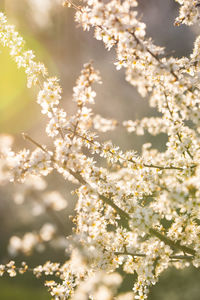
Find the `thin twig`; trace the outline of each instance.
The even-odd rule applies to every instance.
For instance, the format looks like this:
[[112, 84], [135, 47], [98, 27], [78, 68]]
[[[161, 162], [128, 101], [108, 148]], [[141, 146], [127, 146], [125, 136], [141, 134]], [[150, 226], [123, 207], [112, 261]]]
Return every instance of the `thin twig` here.
[[[170, 255], [169, 258], [173, 260], [190, 260], [194, 259], [194, 256], [193, 255], [187, 256], [189, 255]], [[126, 252], [116, 252], [113, 254], [118, 255], [127, 255], [135, 257], [146, 257], [147, 255], [143, 253], [132, 253], [128, 252], [124, 251]]]
[[34, 140], [29, 136], [25, 133], [22, 133], [22, 135], [24, 139], [28, 140], [39, 148], [46, 153], [48, 153], [48, 151], [40, 144]]

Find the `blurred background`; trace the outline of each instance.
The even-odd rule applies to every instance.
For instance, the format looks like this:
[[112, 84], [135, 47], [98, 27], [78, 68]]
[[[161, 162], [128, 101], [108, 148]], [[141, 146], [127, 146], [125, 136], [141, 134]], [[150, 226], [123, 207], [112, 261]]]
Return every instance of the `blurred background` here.
[[[95, 67], [101, 73], [103, 84], [96, 87], [97, 95], [94, 111], [104, 117], [117, 119], [118, 121], [139, 119], [145, 116], [156, 116], [156, 111], [149, 108], [147, 99], [141, 99], [136, 90], [125, 81], [123, 70], [117, 72], [114, 65], [115, 59], [115, 50], [107, 52], [102, 43], [93, 39], [93, 32], [84, 32], [74, 21], [74, 10], [61, 7], [62, 0], [0, 0], [0, 9], [6, 13], [10, 24], [15, 24], [17, 29], [27, 42], [27, 46], [35, 51], [39, 60], [45, 63], [48, 68], [50, 75], [60, 77], [63, 90], [63, 96], [61, 104], [70, 115], [76, 109], [72, 101], [72, 89], [83, 65], [92, 59]], [[16, 65], [10, 58], [6, 49], [0, 48], [0, 133], [12, 134], [15, 138], [15, 150], [33, 147], [22, 139], [21, 133], [25, 132], [34, 139], [44, 144], [51, 144], [45, 133], [45, 126], [46, 120], [40, 113], [40, 108], [36, 102], [36, 90], [27, 90], [26, 85], [26, 79], [23, 71], [17, 69]], [[195, 37], [199, 32], [199, 28], [182, 26], [178, 27], [173, 26], [175, 18], [178, 14], [178, 5], [172, 0], [140, 0], [138, 10], [141, 17], [147, 25], [147, 35], [152, 37], [156, 44], [166, 47], [166, 54], [178, 57], [189, 55], [192, 50]], [[0, 186], [0, 264], [7, 262], [11, 259], [7, 251], [8, 241], [12, 235], [22, 235], [26, 231], [37, 230], [49, 217], [48, 215], [38, 218], [31, 215], [29, 206], [25, 207], [19, 206], [12, 199], [12, 185]], [[159, 283], [152, 289], [150, 299], [155, 300], [165, 299], [178, 300], [200, 300], [199, 270], [189, 268], [181, 271], [170, 269], [163, 274]], [[0, 277], [0, 299], [7, 300], [14, 299], [18, 300], [35, 299], [51, 299], [43, 285], [44, 279], [34, 279], [30, 273], [14, 278]], [[139, 137], [133, 134], [128, 134], [120, 128], [115, 132], [103, 135], [103, 140], [112, 139], [113, 143], [119, 145], [123, 150], [132, 149], [140, 151], [143, 142], [150, 142], [160, 150], [164, 149], [165, 136], [153, 137], [147, 134]], [[67, 235], [71, 233], [72, 224], [68, 217], [73, 211], [75, 200], [70, 193], [70, 188], [59, 175], [53, 173], [47, 179], [50, 190], [58, 189], [68, 201], [68, 208], [60, 215], [65, 222]], [[45, 251], [39, 253], [35, 251], [31, 257], [27, 257], [26, 261], [32, 266], [41, 264], [48, 260], [64, 262], [67, 256], [62, 250], [53, 251], [46, 246]], [[14, 259], [18, 262], [25, 260], [22, 255]], [[131, 278], [127, 278], [126, 282], [131, 282]]]

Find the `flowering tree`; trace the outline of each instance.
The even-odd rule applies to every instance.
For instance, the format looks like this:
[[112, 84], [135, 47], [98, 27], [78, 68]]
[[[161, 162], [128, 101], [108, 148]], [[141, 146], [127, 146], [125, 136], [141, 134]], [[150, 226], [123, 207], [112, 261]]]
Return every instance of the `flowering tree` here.
[[[0, 43], [9, 49], [11, 55], [19, 68], [23, 68], [27, 76], [27, 87], [38, 86], [37, 102], [49, 120], [46, 127], [46, 133], [53, 141], [51, 150], [25, 134], [24, 137], [35, 145], [36, 149], [32, 151], [25, 149], [15, 154], [11, 149], [12, 139], [8, 136], [1, 136], [0, 146], [1, 160], [1, 181], [23, 182], [17, 194], [17, 201], [21, 203], [29, 190], [33, 201], [39, 201], [55, 220], [55, 212], [66, 208], [67, 204], [58, 191], [45, 192], [46, 185], [43, 177], [55, 170], [67, 180], [77, 185], [73, 193], [77, 195], [76, 214], [73, 220], [75, 228], [72, 236], [68, 237], [65, 246], [71, 255], [64, 265], [48, 262], [31, 270], [24, 262], [20, 268], [12, 261], [5, 265], [0, 265], [0, 274], [7, 272], [12, 276], [30, 269], [38, 278], [42, 273], [58, 275], [58, 280], [46, 281], [46, 285], [55, 299], [93, 299], [97, 300], [122, 299], [118, 292], [122, 279], [119, 270], [119, 266], [125, 273], [136, 274], [130, 293], [125, 295], [123, 299], [146, 299], [150, 286], [157, 282], [161, 273], [171, 265], [181, 269], [190, 265], [200, 267], [200, 106], [200, 90], [199, 77], [200, 57], [200, 36], [196, 39], [193, 51], [190, 56], [179, 59], [172, 57], [165, 57], [164, 49], [153, 44], [152, 40], [146, 37], [145, 26], [137, 17], [137, 0], [114, 0], [105, 2], [100, 0], [85, 0], [80, 7], [68, 0], [64, 5], [75, 9], [75, 20], [80, 23], [84, 30], [94, 27], [94, 38], [103, 41], [108, 50], [115, 46], [116, 52], [116, 69], [125, 68], [127, 82], [136, 87], [142, 96], [149, 96], [150, 105], [156, 108], [162, 117], [153, 117], [140, 120], [126, 120], [122, 124], [127, 131], [142, 135], [145, 130], [154, 136], [164, 132], [168, 138], [164, 153], [152, 148], [150, 144], [144, 144], [140, 157], [133, 149], [124, 152], [110, 141], [101, 142], [96, 133], [110, 131], [117, 128], [117, 121], [104, 118], [91, 112], [96, 94], [93, 88], [93, 83], [101, 83], [99, 72], [94, 69], [91, 63], [85, 64], [74, 88], [73, 99], [78, 110], [70, 117], [59, 105], [61, 90], [57, 77], [49, 77], [45, 66], [36, 60], [33, 51], [25, 49], [24, 40], [15, 30], [14, 26], [8, 24], [4, 13], [0, 14]], [[26, 254], [39, 244], [53, 240], [62, 232], [63, 228], [58, 217], [59, 229], [56, 236], [53, 224], [45, 224], [37, 234], [26, 233], [22, 239], [14, 235], [10, 240], [9, 249], [12, 253], [22, 252]], [[177, 0], [180, 5], [180, 14], [174, 25], [185, 24], [189, 25], [199, 22], [199, 12], [200, 2], [192, 0]], [[107, 166], [101, 167], [97, 156], [104, 158]]]

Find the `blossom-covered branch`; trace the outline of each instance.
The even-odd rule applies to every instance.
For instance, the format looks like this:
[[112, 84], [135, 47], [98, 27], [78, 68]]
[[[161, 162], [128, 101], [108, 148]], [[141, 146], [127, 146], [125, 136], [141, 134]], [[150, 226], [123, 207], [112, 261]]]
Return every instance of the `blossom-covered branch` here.
[[[48, 262], [31, 270], [36, 276], [54, 274], [58, 274], [59, 280], [45, 282], [55, 299], [83, 299], [108, 300], [118, 296], [118, 287], [122, 281], [119, 266], [127, 273], [138, 274], [131, 291], [131, 299], [146, 299], [151, 285], [157, 282], [161, 273], [171, 265], [183, 268], [191, 264], [198, 268], [200, 264], [200, 101], [200, 86], [199, 79], [200, 55], [199, 51], [200, 37], [196, 39], [193, 51], [190, 56], [179, 59], [172, 57], [166, 57], [163, 47], [156, 46], [151, 39], [146, 36], [146, 26], [138, 17], [137, 0], [112, 1], [86, 0], [79, 6], [70, 1], [64, 1], [75, 9], [75, 18], [86, 31], [93, 27], [95, 38], [103, 41], [109, 51], [113, 46], [116, 50], [116, 69], [125, 68], [127, 82], [136, 87], [142, 96], [149, 96], [150, 105], [157, 108], [162, 117], [156, 117], [124, 121], [123, 125], [128, 131], [141, 135], [146, 130], [153, 135], [164, 133], [167, 137], [166, 150], [162, 152], [152, 148], [150, 144], [144, 144], [140, 155], [133, 150], [122, 151], [118, 145], [114, 145], [111, 141], [102, 141], [101, 132], [117, 130], [117, 121], [104, 118], [92, 111], [96, 95], [93, 84], [102, 83], [99, 72], [95, 70], [91, 62], [85, 64], [73, 90], [73, 99], [77, 110], [71, 117], [60, 106], [62, 91], [57, 77], [48, 77], [46, 69], [42, 63], [36, 61], [34, 53], [25, 49], [25, 43], [13, 26], [8, 25], [5, 15], [0, 13], [0, 43], [10, 50], [10, 54], [19, 67], [27, 74], [28, 88], [35, 84], [38, 88], [37, 102], [41, 107], [41, 112], [48, 117], [46, 132], [52, 143], [49, 148], [25, 134], [25, 138], [37, 148], [32, 151], [25, 149], [16, 153], [11, 150], [12, 138], [2, 136], [0, 140], [0, 179], [4, 184], [6, 179], [18, 183], [23, 183], [23, 189], [15, 197], [15, 201], [22, 204], [27, 195], [51, 217], [57, 228], [47, 223], [37, 232], [25, 234], [22, 238], [15, 236], [11, 237], [9, 247], [10, 253], [15, 254], [22, 252], [27, 255], [39, 244], [48, 242], [59, 237], [59, 233], [65, 234], [64, 221], [59, 219], [55, 212], [67, 208], [67, 201], [56, 191], [49, 193], [44, 191], [46, 186], [41, 177], [46, 176], [55, 170], [66, 180], [77, 185], [73, 193], [77, 195], [73, 233], [63, 244], [70, 257], [63, 265]], [[180, 15], [175, 24], [185, 23], [189, 25], [198, 20], [199, 1], [186, 1], [181, 1]], [[16, 269], [23, 273], [29, 268], [24, 262], [23, 268], [16, 268], [12, 260], [9, 264], [0, 266], [0, 274], [9, 273], [11, 277], [16, 275]]]

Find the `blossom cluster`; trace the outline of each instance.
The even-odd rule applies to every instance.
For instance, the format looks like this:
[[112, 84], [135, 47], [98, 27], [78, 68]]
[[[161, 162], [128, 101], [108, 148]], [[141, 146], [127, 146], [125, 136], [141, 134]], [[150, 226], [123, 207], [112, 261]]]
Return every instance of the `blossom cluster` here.
[[10, 55], [13, 57], [19, 68], [24, 68], [25, 72], [27, 76], [27, 85], [29, 88], [36, 84], [38, 84], [40, 76], [44, 77], [45, 76], [47, 75], [47, 71], [43, 63], [37, 62], [35, 60], [35, 56], [32, 50], [26, 50], [25, 47], [25, 43], [23, 39], [15, 29], [16, 28], [12, 25], [7, 24], [7, 20], [4, 14], [1, 11], [0, 16], [0, 35], [1, 43], [4, 47], [8, 47], [10, 51]]
[[178, 26], [182, 23], [184, 24], [191, 25], [195, 23], [199, 20], [199, 15], [200, 9], [199, 11], [200, 4], [199, 0], [191, 0], [193, 1], [187, 0], [174, 0], [177, 2], [181, 5], [180, 7], [180, 11], [179, 16], [176, 20], [175, 25], [179, 25]]
[[[15, 192], [14, 201], [19, 204], [26, 202], [26, 197], [30, 197], [34, 204], [34, 216], [46, 210], [57, 224], [45, 223], [38, 232], [29, 232], [22, 237], [12, 236], [8, 248], [13, 256], [21, 252], [29, 256], [35, 248], [39, 250], [47, 243], [60, 244], [71, 255], [64, 265], [48, 262], [33, 269], [33, 273], [38, 277], [42, 274], [48, 275], [55, 274], [60, 280], [49, 280], [45, 283], [54, 299], [92, 299], [96, 300], [127, 299], [146, 299], [151, 286], [157, 282], [161, 273], [169, 267], [183, 268], [192, 265], [200, 268], [200, 109], [200, 90], [199, 77], [200, 55], [200, 36], [195, 40], [194, 49], [189, 58], [164, 57], [164, 48], [154, 45], [152, 39], [146, 37], [146, 26], [138, 17], [136, 0], [113, 1], [85, 0], [81, 8], [70, 2], [69, 3], [76, 11], [75, 20], [81, 24], [85, 31], [93, 27], [96, 40], [102, 40], [108, 50], [115, 46], [116, 52], [115, 69], [125, 68], [127, 81], [138, 89], [142, 96], [149, 96], [149, 104], [157, 109], [161, 117], [145, 118], [141, 120], [125, 120], [122, 125], [129, 131], [141, 135], [146, 130], [153, 135], [164, 133], [167, 137], [166, 150], [162, 152], [152, 148], [151, 144], [144, 144], [140, 155], [133, 150], [124, 151], [110, 141], [104, 141], [96, 134], [117, 129], [118, 121], [93, 114], [92, 107], [95, 102], [96, 93], [93, 87], [94, 83], [101, 83], [99, 72], [95, 70], [91, 62], [85, 64], [73, 90], [73, 100], [76, 106], [76, 112], [69, 117], [59, 104], [62, 94], [62, 90], [56, 77], [47, 77], [46, 69], [42, 64], [35, 61], [33, 51], [24, 51], [24, 41], [15, 30], [13, 26], [8, 25], [4, 14], [0, 13], [0, 43], [10, 49], [10, 53], [19, 67], [24, 67], [28, 80], [28, 87], [35, 83], [40, 88], [36, 99], [43, 112], [48, 118], [46, 133], [53, 140], [51, 148], [39, 143], [27, 135], [23, 136], [37, 147], [34, 151], [24, 149], [17, 153], [11, 150], [12, 139], [3, 135], [0, 140], [0, 182], [4, 183], [8, 180], [24, 184]], [[58, 191], [45, 192], [46, 184], [40, 176], [46, 176], [54, 170], [63, 176], [63, 178], [76, 184], [76, 189], [72, 191], [77, 197], [77, 201], [73, 221], [75, 225], [72, 236], [65, 237], [65, 225], [55, 213], [66, 208], [68, 203]], [[199, 1], [180, 0], [180, 15], [176, 24], [185, 23], [189, 25], [198, 19]], [[137, 278], [133, 283], [131, 292], [125, 296], [118, 294], [118, 288], [123, 282], [118, 270], [122, 268], [127, 274], [137, 274]], [[7, 271], [12, 276], [16, 276], [16, 268], [13, 262], [0, 266], [0, 275]], [[60, 234], [64, 236], [62, 240]]]

